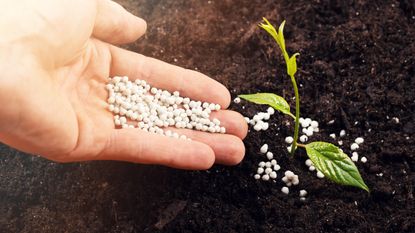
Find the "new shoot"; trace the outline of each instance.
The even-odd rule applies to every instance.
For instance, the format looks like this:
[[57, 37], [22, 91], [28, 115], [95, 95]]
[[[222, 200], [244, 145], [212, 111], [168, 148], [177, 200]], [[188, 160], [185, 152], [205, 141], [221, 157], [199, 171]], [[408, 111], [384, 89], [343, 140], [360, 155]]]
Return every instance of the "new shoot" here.
[[266, 104], [283, 113], [293, 118], [295, 122], [293, 141], [291, 149], [291, 153], [293, 156], [298, 146], [299, 147], [304, 148], [308, 156], [318, 170], [323, 173], [325, 177], [339, 184], [353, 186], [360, 188], [369, 192], [369, 189], [363, 180], [357, 168], [352, 160], [339, 148], [331, 143], [323, 142], [314, 142], [307, 144], [299, 144], [298, 141], [300, 118], [300, 98], [295, 75], [297, 71], [297, 63], [296, 59], [299, 53], [294, 53], [291, 57], [288, 53], [286, 49], [284, 34], [283, 33], [285, 21], [279, 26], [278, 31], [276, 29], [268, 20], [264, 18], [264, 22], [259, 25], [263, 29], [271, 35], [278, 45], [281, 51], [285, 61], [287, 72], [291, 80], [293, 86], [295, 97], [295, 115], [291, 113], [290, 107], [287, 101], [282, 97], [272, 93], [261, 93], [245, 95], [239, 95], [239, 97], [248, 101], [258, 104]]

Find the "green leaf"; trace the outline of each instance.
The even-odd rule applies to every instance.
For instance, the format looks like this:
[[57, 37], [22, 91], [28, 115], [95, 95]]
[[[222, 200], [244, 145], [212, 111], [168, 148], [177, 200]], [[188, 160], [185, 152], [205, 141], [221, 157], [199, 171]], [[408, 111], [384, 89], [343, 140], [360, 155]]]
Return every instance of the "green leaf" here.
[[263, 18], [263, 19], [265, 23], [261, 23], [260, 22], [259, 27], [263, 28], [266, 31], [274, 38], [277, 43], [279, 43], [278, 40], [279, 42], [278, 34], [274, 26], [265, 18]]
[[285, 24], [285, 19], [281, 25], [279, 26], [278, 33], [277, 31], [273, 25], [265, 18], [263, 18], [263, 19], [265, 23], [260, 23], [259, 26], [269, 33], [272, 36], [279, 46], [286, 61], [287, 63], [289, 55], [286, 50], [285, 41], [283, 33], [284, 26]]
[[258, 104], [265, 104], [270, 106], [277, 110], [294, 118], [296, 117], [290, 112], [290, 107], [286, 100], [282, 97], [272, 93], [256, 93], [258, 94], [240, 95], [239, 96], [239, 97], [248, 101]]
[[292, 76], [293, 78], [294, 76], [297, 71], [297, 66], [296, 57], [300, 55], [299, 53], [295, 53], [291, 58], [290, 57], [287, 63], [287, 71], [288, 75]]
[[283, 32], [285, 24], [286, 21], [284, 20], [279, 27], [278, 32], [279, 44], [282, 50], [282, 51], [286, 53], [285, 39], [284, 36]]
[[305, 146], [308, 155], [311, 160], [316, 168], [323, 173], [326, 177], [335, 182], [340, 184], [354, 186], [370, 192], [367, 186], [364, 182], [357, 168], [351, 159], [339, 148], [332, 144], [324, 142], [314, 142]]

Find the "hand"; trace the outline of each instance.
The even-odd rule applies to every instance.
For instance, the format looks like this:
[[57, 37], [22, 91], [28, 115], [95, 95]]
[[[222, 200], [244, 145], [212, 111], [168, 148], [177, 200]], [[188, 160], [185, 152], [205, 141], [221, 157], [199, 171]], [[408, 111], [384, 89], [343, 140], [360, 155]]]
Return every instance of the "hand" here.
[[119, 48], [113, 45], [133, 42], [146, 32], [146, 22], [125, 11], [121, 6], [109, 0], [42, 0], [38, 1], [22, 0], [20, 1], [0, 1], [0, 68], [2, 75], [0, 79], [0, 141], [25, 152], [39, 154], [51, 160], [63, 162], [94, 160], [117, 160], [148, 164], [160, 164], [176, 168], [191, 169], [206, 169], [212, 166], [214, 162], [229, 165], [237, 164], [242, 160], [245, 150], [241, 140], [246, 136], [247, 126], [242, 116], [234, 111], [222, 110], [214, 114], [227, 129], [228, 133], [224, 135], [186, 130], [178, 131], [194, 139], [191, 141], [176, 139], [145, 132], [138, 129], [115, 129], [112, 115], [107, 109], [106, 101], [108, 94], [105, 87], [108, 77], [117, 75], [127, 76], [131, 79], [144, 79], [154, 86], [172, 91], [177, 90], [184, 96], [203, 101], [218, 103], [225, 108], [229, 106], [230, 94], [224, 86], [200, 73], [175, 66]]

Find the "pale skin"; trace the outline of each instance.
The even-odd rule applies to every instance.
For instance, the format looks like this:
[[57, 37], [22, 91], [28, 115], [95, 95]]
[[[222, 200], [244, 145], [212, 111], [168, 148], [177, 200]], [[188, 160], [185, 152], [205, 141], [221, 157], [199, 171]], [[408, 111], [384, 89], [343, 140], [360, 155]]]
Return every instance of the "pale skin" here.
[[116, 129], [113, 122], [113, 116], [107, 109], [108, 94], [104, 87], [109, 76], [128, 76], [131, 80], [144, 79], [154, 86], [172, 91], [178, 90], [183, 95], [197, 100], [218, 103], [225, 109], [230, 105], [230, 94], [224, 86], [203, 74], [168, 64], [161, 61], [119, 48], [117, 45], [133, 42], [144, 34], [147, 26], [145, 21], [129, 13], [118, 4], [109, 0], [20, 0], [0, 0], [0, 100], [0, 141], [22, 151], [43, 156], [48, 159], [59, 162], [73, 162], [93, 160], [115, 160], [146, 164], [155, 164], [184, 169], [208, 169], [215, 163], [230, 165], [238, 164], [243, 158], [245, 150], [242, 140], [247, 135], [247, 125], [241, 114], [227, 110], [222, 110], [214, 114], [228, 130], [226, 135], [187, 130], [177, 131], [190, 137], [192, 141], [176, 139], [149, 133], [136, 129]]

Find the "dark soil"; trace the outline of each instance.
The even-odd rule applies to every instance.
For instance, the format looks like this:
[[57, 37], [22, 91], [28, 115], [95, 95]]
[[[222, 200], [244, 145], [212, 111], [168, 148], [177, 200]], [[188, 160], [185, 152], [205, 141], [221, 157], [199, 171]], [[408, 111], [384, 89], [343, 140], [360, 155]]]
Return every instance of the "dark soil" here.
[[[275, 44], [257, 25], [264, 15], [276, 25], [286, 19], [286, 41], [290, 53], [300, 51], [298, 81], [301, 85], [302, 115], [319, 120], [321, 132], [312, 139], [332, 141], [328, 134], [346, 129], [348, 133], [344, 140], [344, 151], [350, 154], [349, 145], [357, 136], [364, 136], [365, 142], [359, 153], [368, 158], [368, 164], [358, 163], [359, 170], [372, 192], [368, 194], [355, 188], [335, 185], [324, 179], [318, 179], [304, 166], [305, 154], [301, 152], [294, 158], [288, 158], [283, 138], [292, 133], [292, 125], [286, 126], [290, 119], [278, 114], [273, 115], [270, 131], [251, 132], [245, 141], [247, 149], [245, 161], [235, 167], [216, 166], [209, 171], [189, 172], [157, 167], [114, 162], [93, 162], [65, 165], [56, 164], [36, 157], [27, 156], [4, 146], [0, 146], [0, 232], [254, 232], [415, 232], [415, 155], [415, 4], [414, 0], [387, 1], [383, 0], [365, 1], [316, 0], [308, 1], [217, 0], [213, 1], [183, 0], [144, 0], [136, 1], [122, 0], [122, 5], [148, 20], [149, 30], [145, 38], [130, 46], [132, 50], [189, 68], [197, 69], [224, 83], [234, 96], [241, 93], [274, 92], [289, 98], [293, 96], [290, 80], [285, 74], [283, 61]], [[262, 143], [268, 143], [284, 170], [291, 170], [300, 175], [300, 186], [292, 188], [289, 196], [280, 192], [283, 183], [262, 182], [254, 180], [252, 176], [261, 157], [258, 152]], [[266, 107], [244, 103], [230, 107], [249, 117]], [[305, 202], [299, 201], [298, 192], [305, 188], [309, 194]], [[329, 120], [335, 120], [334, 124], [328, 125]], [[399, 124], [392, 118], [399, 117]]]

